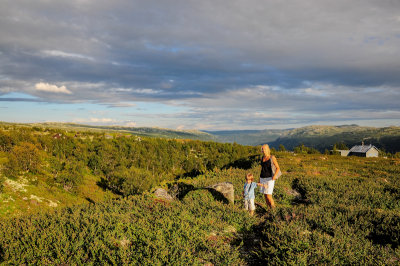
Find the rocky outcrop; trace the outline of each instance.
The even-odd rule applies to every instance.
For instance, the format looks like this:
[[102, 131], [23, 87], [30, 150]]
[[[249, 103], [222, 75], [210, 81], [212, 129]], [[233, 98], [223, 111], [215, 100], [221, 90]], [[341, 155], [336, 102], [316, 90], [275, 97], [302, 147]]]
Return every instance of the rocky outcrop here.
[[213, 190], [214, 190], [222, 194], [226, 199], [229, 203], [234, 204], [234, 187], [232, 183], [230, 182], [224, 182], [220, 183], [217, 183], [206, 188]]

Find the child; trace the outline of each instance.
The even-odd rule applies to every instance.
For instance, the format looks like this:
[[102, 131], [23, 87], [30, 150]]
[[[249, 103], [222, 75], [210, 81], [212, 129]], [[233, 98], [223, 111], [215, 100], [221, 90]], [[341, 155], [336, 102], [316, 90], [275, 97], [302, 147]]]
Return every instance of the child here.
[[255, 215], [254, 214], [255, 206], [254, 201], [255, 197], [255, 193], [254, 191], [257, 185], [258, 186], [267, 187], [266, 183], [265, 185], [260, 183], [252, 182], [254, 178], [252, 173], [248, 173], [245, 178], [246, 180], [244, 187], [243, 195], [244, 199], [245, 209], [249, 211], [251, 216]]

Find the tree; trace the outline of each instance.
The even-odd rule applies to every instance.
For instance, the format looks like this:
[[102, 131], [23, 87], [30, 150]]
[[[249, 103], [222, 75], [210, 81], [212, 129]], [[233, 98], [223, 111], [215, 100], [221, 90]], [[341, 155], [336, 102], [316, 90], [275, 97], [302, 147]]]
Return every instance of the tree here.
[[15, 177], [22, 171], [28, 171], [34, 173], [36, 173], [39, 169], [42, 161], [42, 157], [39, 149], [33, 144], [25, 142], [23, 142], [13, 147], [9, 155], [9, 160], [6, 164], [5, 169], [6, 174]]
[[69, 158], [71, 159], [61, 161], [53, 160], [53, 165], [54, 181], [61, 185], [65, 190], [75, 189], [79, 184], [81, 184], [83, 180], [84, 170], [84, 166], [83, 162], [75, 159]]
[[308, 147], [307, 147], [303, 144], [300, 145], [294, 148], [294, 152], [300, 154], [318, 154], [320, 153], [317, 149], [310, 147], [312, 148]]
[[334, 144], [333, 149], [334, 151], [339, 150], [349, 150], [349, 149], [344, 142], [338, 142]]
[[7, 133], [2, 130], [0, 130], [0, 151], [9, 152], [11, 149], [13, 144], [13, 140]]
[[283, 144], [280, 144], [278, 150], [282, 152], [286, 151], [286, 149]]

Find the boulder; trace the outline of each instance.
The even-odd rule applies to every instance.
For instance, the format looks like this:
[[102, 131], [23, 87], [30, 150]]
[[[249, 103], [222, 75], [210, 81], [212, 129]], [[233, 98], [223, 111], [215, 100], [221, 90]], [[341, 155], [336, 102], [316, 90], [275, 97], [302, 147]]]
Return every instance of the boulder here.
[[159, 188], [157, 188], [154, 193], [154, 195], [158, 198], [159, 198], [170, 201], [173, 200], [173, 197], [169, 194], [168, 193], [165, 189]]
[[232, 183], [230, 182], [224, 182], [220, 183], [217, 183], [206, 188], [211, 189], [212, 189], [222, 194], [226, 199], [229, 203], [234, 204], [234, 187]]

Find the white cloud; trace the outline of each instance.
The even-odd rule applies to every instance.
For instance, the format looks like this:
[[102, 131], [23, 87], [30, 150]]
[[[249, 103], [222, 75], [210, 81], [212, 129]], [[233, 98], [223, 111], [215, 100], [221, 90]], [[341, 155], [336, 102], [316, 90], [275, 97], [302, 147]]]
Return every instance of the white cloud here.
[[51, 56], [67, 58], [74, 58], [81, 59], [94, 60], [92, 57], [83, 55], [81, 54], [73, 53], [69, 53], [57, 50], [45, 50], [41, 52], [47, 56]]
[[138, 124], [135, 122], [133, 122], [129, 121], [131, 122], [126, 122], [124, 125], [124, 126], [129, 127], [134, 127]]
[[200, 130], [204, 130], [211, 129], [215, 126], [211, 124], [199, 123], [197, 123], [194, 125], [194, 129]]
[[116, 108], [123, 108], [132, 107], [136, 106], [136, 104], [124, 102], [118, 102], [116, 103], [105, 103], [103, 104], [109, 106], [107, 107]]
[[98, 123], [106, 123], [115, 122], [115, 120], [110, 118], [91, 118], [90, 117], [89, 122]]
[[133, 92], [141, 94], [156, 94], [161, 92], [162, 91], [148, 88], [143, 88], [141, 89], [132, 89]]
[[103, 123], [107, 124], [112, 123], [116, 123], [117, 121], [113, 119], [109, 118], [100, 118], [93, 117], [89, 118], [77, 118], [72, 121], [75, 123]]
[[57, 93], [72, 94], [72, 92], [68, 90], [65, 86], [62, 86], [58, 87], [58, 86], [47, 83], [40, 82], [35, 84], [35, 89], [38, 91], [44, 91], [48, 92]]

